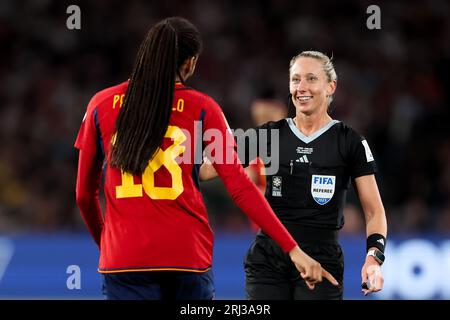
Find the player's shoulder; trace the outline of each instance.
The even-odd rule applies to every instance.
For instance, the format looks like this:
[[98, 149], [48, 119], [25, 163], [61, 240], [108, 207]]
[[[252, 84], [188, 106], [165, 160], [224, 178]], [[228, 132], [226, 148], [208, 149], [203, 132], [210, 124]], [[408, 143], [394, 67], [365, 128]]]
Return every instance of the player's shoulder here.
[[192, 87], [184, 85], [176, 85], [175, 90], [175, 96], [180, 98], [187, 99], [194, 102], [194, 106], [202, 109], [217, 108], [221, 108], [218, 104], [212, 97], [207, 94]]
[[113, 98], [116, 95], [124, 95], [128, 86], [128, 81], [126, 81], [121, 83], [101, 90], [94, 94], [90, 101], [88, 108], [88, 111], [93, 109], [99, 106], [104, 102], [109, 99]]
[[208, 95], [190, 86], [182, 85], [177, 84], [175, 87], [175, 93], [179, 95], [188, 96], [194, 99], [198, 99], [202, 100], [205, 99], [210, 98]]
[[222, 109], [218, 102], [212, 97], [209, 95], [203, 92], [198, 90], [191, 87], [185, 87], [178, 90], [184, 90], [182, 94], [190, 95], [191, 99], [192, 99], [196, 102], [196, 106], [204, 110], [208, 115], [208, 111], [222, 112]]

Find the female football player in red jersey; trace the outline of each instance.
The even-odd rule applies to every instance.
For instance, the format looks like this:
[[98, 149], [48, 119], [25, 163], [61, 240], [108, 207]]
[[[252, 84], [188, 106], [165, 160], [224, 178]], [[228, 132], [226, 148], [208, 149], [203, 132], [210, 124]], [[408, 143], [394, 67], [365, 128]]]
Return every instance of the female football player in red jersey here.
[[[311, 289], [324, 278], [337, 285], [336, 280], [315, 261], [305, 254], [276, 217], [265, 199], [245, 174], [234, 149], [234, 141], [220, 107], [209, 96], [185, 86], [184, 82], [193, 74], [201, 48], [199, 31], [187, 20], [176, 17], [163, 20], [151, 28], [141, 46], [129, 81], [99, 92], [89, 102], [75, 145], [80, 150], [76, 191], [76, 200], [87, 226], [100, 249], [99, 272], [103, 274], [106, 299], [211, 299], [215, 296], [211, 270], [213, 246], [213, 235], [198, 184], [198, 174], [201, 163], [203, 147], [209, 147], [211, 140], [193, 138], [212, 129], [220, 133], [227, 143], [220, 145], [215, 140], [216, 156], [231, 156], [231, 162], [213, 164], [236, 204], [267, 233], [272, 237], [289, 256]], [[102, 172], [104, 179], [104, 191], [106, 199], [106, 211], [103, 219], [98, 197]]]

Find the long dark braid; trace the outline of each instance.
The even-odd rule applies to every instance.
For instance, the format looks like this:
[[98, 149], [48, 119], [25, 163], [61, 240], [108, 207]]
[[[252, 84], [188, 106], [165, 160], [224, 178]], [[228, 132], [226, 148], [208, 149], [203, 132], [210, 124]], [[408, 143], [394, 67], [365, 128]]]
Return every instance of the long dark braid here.
[[182, 18], [174, 17], [163, 20], [150, 29], [138, 52], [123, 104], [116, 121], [116, 136], [111, 152], [110, 165], [133, 174], [142, 174], [162, 142], [169, 123], [172, 108], [176, 75], [179, 75], [179, 69], [188, 58], [198, 55], [201, 50], [201, 41], [199, 32], [190, 22]]

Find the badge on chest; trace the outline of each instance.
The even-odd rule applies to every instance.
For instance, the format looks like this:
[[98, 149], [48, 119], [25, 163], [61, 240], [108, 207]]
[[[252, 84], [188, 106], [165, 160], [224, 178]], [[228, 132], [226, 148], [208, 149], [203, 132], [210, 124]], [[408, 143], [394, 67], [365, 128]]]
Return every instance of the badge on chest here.
[[281, 197], [282, 195], [281, 190], [282, 192], [282, 177], [280, 176], [273, 176], [272, 179], [272, 196], [275, 197]]
[[311, 186], [311, 192], [312, 196], [316, 202], [320, 205], [324, 205], [330, 201], [334, 195], [336, 182], [336, 176], [320, 175], [312, 175]]

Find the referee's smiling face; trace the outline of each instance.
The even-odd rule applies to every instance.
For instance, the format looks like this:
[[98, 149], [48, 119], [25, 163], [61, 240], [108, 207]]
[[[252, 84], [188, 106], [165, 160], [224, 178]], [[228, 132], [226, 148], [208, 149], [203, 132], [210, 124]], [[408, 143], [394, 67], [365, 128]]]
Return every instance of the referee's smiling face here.
[[309, 115], [318, 112], [327, 112], [328, 105], [327, 96], [332, 95], [336, 88], [336, 82], [329, 82], [320, 60], [309, 57], [299, 57], [292, 66], [290, 70], [290, 92], [292, 95], [292, 99], [297, 111]]

